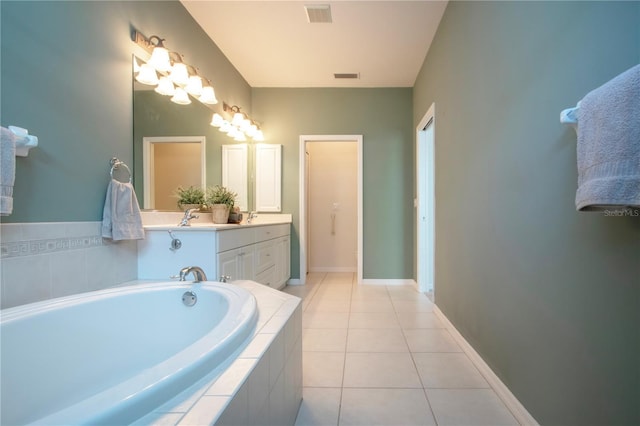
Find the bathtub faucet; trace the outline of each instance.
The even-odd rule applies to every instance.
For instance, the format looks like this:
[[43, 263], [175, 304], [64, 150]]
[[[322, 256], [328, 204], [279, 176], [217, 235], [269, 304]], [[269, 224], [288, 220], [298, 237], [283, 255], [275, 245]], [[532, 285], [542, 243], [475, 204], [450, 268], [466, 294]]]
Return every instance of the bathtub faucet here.
[[195, 211], [199, 209], [189, 209], [185, 210], [184, 216], [178, 225], [178, 226], [182, 227], [186, 226], [190, 226], [189, 220], [193, 219], [197, 219], [198, 217], [199, 216], [193, 214], [194, 210]]
[[206, 275], [202, 268], [195, 266], [188, 266], [190, 267], [185, 267], [180, 270], [179, 275], [179, 281], [186, 281], [186, 276], [190, 273], [192, 273], [194, 278], [194, 282], [208, 281]]

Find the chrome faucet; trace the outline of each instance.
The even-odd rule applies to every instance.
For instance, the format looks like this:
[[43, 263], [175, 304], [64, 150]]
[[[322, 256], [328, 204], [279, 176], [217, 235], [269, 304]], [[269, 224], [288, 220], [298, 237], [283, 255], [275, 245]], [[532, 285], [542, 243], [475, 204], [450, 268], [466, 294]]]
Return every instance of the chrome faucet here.
[[195, 266], [188, 266], [190, 267], [185, 267], [180, 270], [179, 275], [179, 281], [186, 281], [186, 277], [189, 273], [193, 273], [194, 281], [195, 283], [203, 281], [207, 281], [206, 275], [202, 268]]
[[252, 220], [252, 219], [257, 218], [258, 214], [257, 211], [251, 211], [247, 219], [247, 224], [250, 224]]
[[181, 227], [190, 226], [189, 220], [193, 219], [197, 219], [199, 216], [193, 214], [194, 210], [195, 211], [199, 209], [188, 209], [186, 210], [185, 211], [184, 216], [178, 225], [179, 226]]

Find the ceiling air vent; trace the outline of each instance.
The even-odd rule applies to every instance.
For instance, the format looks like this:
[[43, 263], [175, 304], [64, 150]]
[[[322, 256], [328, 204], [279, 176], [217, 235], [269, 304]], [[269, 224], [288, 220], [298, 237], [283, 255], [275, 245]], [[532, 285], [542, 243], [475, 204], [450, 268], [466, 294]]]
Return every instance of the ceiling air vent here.
[[359, 73], [334, 73], [334, 78], [337, 79], [359, 79]]
[[309, 23], [332, 23], [331, 9], [329, 4], [325, 4], [321, 5], [304, 5], [307, 17]]

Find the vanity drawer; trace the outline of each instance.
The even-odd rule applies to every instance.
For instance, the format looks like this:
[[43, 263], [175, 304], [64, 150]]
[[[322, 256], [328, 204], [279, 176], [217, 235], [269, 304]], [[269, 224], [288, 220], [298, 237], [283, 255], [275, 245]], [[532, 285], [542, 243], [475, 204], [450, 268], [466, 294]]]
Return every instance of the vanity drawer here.
[[280, 224], [276, 225], [261, 226], [256, 228], [256, 242], [264, 241], [288, 235], [290, 234], [290, 224]]
[[274, 280], [275, 280], [275, 266], [271, 266], [271, 267], [257, 274], [256, 275], [255, 281], [261, 284], [272, 287], [276, 284]]
[[218, 231], [217, 249], [217, 253], [252, 244], [255, 242], [255, 232], [254, 228], [244, 228], [238, 229], [222, 230]]
[[259, 273], [275, 265], [275, 245], [271, 240], [266, 242], [258, 243], [255, 247], [255, 270]]

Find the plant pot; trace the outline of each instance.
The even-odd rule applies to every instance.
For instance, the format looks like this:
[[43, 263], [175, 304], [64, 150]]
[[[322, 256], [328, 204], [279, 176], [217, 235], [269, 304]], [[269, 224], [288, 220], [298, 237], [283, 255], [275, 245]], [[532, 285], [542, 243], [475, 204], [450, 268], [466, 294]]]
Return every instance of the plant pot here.
[[199, 209], [203, 206], [200, 204], [178, 204], [178, 207], [183, 211], [185, 211], [189, 209]]
[[230, 210], [226, 204], [214, 204], [211, 206], [212, 218], [213, 223], [220, 224], [224, 224], [228, 223], [229, 214]]

